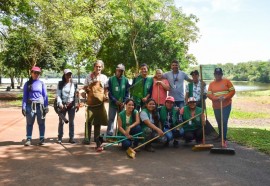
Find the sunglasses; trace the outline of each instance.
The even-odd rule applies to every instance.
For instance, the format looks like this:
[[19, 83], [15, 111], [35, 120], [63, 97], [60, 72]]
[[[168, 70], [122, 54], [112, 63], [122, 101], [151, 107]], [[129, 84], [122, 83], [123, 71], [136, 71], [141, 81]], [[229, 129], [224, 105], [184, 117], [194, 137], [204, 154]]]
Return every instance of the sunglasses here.
[[189, 101], [191, 102], [187, 102], [193, 104], [197, 102], [194, 101]]
[[37, 71], [33, 71], [31, 72], [37, 75], [39, 75], [41, 73]]

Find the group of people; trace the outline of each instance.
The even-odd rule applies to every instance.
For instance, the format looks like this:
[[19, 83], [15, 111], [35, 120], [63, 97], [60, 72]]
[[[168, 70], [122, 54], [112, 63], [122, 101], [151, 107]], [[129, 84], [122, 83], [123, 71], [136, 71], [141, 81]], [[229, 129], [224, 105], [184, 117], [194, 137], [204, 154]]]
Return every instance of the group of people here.
[[[106, 136], [118, 135], [125, 136], [126, 140], [122, 141], [122, 148], [136, 147], [141, 142], [146, 142], [154, 137], [158, 137], [154, 142], [160, 143], [165, 146], [169, 146], [171, 141], [174, 147], [177, 147], [179, 143], [177, 139], [182, 136], [187, 144], [193, 140], [200, 144], [202, 140], [202, 127], [205, 123], [205, 118], [203, 110], [204, 100], [207, 97], [212, 100], [215, 115], [218, 125], [220, 135], [221, 133], [221, 112], [223, 112], [224, 142], [223, 146], [227, 145], [226, 137], [228, 120], [231, 109], [231, 99], [235, 93], [234, 87], [230, 81], [222, 77], [223, 73], [221, 68], [216, 68], [214, 72], [215, 80], [210, 84], [207, 92], [205, 83], [200, 80], [198, 70], [194, 70], [190, 74], [192, 78], [179, 69], [179, 61], [173, 60], [171, 64], [171, 71], [163, 73], [161, 69], [157, 69], [154, 77], [149, 76], [147, 63], [140, 66], [140, 73], [133, 79], [131, 85], [128, 79], [124, 76], [125, 68], [124, 64], [118, 64], [116, 68], [115, 75], [109, 78], [103, 74], [104, 64], [102, 60], [97, 60], [93, 66], [94, 70], [86, 77], [83, 89], [86, 102], [86, 115], [84, 144], [90, 144], [92, 129], [92, 125], [94, 132], [93, 141], [97, 141], [100, 134], [101, 126], [107, 126]], [[24, 91], [22, 109], [23, 114], [26, 116], [27, 126], [27, 139], [25, 145], [31, 145], [33, 124], [36, 115], [40, 131], [40, 145], [44, 144], [45, 120], [45, 116], [48, 111], [48, 99], [44, 83], [38, 79], [41, 72], [40, 67], [33, 67], [31, 71], [31, 76], [28, 82], [24, 86]], [[62, 111], [63, 116], [68, 112], [69, 128], [69, 143], [75, 143], [74, 136], [74, 122], [75, 112], [79, 110], [79, 94], [77, 90], [77, 86], [72, 80], [72, 73], [69, 69], [65, 69], [62, 79], [58, 84], [57, 89], [57, 104]], [[59, 116], [58, 138], [58, 142], [62, 143], [64, 121]], [[154, 152], [152, 144], [148, 143], [144, 148], [148, 151]], [[109, 100], [108, 116], [107, 114], [104, 103]], [[143, 141], [133, 136], [142, 133]], [[184, 80], [189, 81], [184, 90]], [[186, 124], [180, 126], [183, 121]], [[114, 128], [114, 123], [118, 124]]]

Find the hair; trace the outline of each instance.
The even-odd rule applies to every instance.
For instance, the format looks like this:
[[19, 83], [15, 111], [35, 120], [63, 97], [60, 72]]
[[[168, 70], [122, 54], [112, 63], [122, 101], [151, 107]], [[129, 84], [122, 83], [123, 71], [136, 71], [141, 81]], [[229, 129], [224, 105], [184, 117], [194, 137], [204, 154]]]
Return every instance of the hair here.
[[[160, 72], [163, 74], [163, 71], [160, 69], [156, 69], [156, 73], [159, 71]], [[154, 78], [158, 78], [157, 77], [155, 73]]]
[[148, 70], [148, 65], [145, 63], [143, 63], [139, 66], [142, 67], [146, 66]]
[[175, 63], [179, 65], [179, 61], [175, 59], [171, 62], [171, 64]]
[[[62, 78], [59, 84], [59, 89], [61, 90], [64, 86], [66, 81], [65, 74], [63, 74]], [[69, 83], [73, 84], [73, 80], [71, 77], [71, 82]]]
[[28, 91], [29, 93], [32, 89], [33, 79], [31, 75], [27, 83]]
[[157, 126], [158, 126], [159, 120], [159, 118], [157, 110], [157, 104], [155, 100], [151, 98], [147, 99], [147, 101], [145, 103], [145, 108], [148, 103], [149, 105], [149, 102], [153, 101], [154, 102], [156, 106], [155, 105], [155, 109], [152, 113], [152, 116], [154, 120], [154, 124]]
[[133, 102], [134, 106], [134, 110], [133, 108], [131, 115], [132, 119], [132, 121], [134, 121], [136, 120], [136, 116], [135, 112], [136, 104], [134, 100], [130, 98], [125, 101], [125, 105], [127, 105], [130, 101]]
[[98, 64], [102, 64], [101, 65], [104, 70], [104, 62], [101, 60], [97, 60], [93, 65], [94, 68], [96, 65], [96, 64], [100, 63]]

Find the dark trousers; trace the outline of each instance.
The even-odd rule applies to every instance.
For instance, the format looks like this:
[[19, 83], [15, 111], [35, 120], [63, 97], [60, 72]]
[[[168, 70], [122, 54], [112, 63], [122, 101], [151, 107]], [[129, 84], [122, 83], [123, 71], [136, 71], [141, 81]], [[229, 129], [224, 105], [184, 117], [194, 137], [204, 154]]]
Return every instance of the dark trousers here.
[[202, 128], [201, 128], [191, 131], [185, 131], [184, 134], [184, 138], [186, 142], [190, 142], [191, 140], [195, 139], [197, 143], [201, 142], [202, 140], [203, 135], [202, 132]]

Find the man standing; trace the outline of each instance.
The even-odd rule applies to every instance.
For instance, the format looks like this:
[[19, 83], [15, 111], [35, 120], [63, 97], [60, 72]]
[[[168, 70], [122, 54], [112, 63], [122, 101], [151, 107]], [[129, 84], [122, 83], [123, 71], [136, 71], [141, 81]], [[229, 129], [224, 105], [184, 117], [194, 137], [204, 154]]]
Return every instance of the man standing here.
[[109, 98], [110, 99], [109, 104], [109, 111], [108, 116], [109, 122], [108, 120], [107, 135], [113, 136], [114, 122], [116, 114], [117, 113], [118, 113], [123, 109], [124, 105], [124, 103], [129, 96], [128, 90], [129, 86], [129, 84], [128, 80], [123, 74], [125, 70], [125, 66], [122, 64], [118, 64], [116, 68], [116, 71], [115, 76], [110, 77], [108, 82]]
[[187, 82], [192, 82], [192, 79], [189, 78], [186, 73], [185, 73], [180, 70], [179, 69], [179, 63], [177, 60], [173, 60], [171, 64], [171, 71], [168, 72], [164, 74], [164, 77], [169, 81], [171, 89], [169, 91], [169, 96], [170, 96], [174, 97], [175, 101], [175, 106], [182, 108], [183, 107], [185, 102], [184, 99], [184, 80], [189, 81]]
[[[145, 102], [150, 98], [152, 94], [153, 82], [153, 78], [148, 76], [148, 68], [147, 64], [144, 63], [140, 65], [140, 75], [133, 79], [132, 87], [130, 87], [134, 90], [131, 93], [131, 97], [135, 100], [136, 106], [136, 110], [140, 111], [141, 107], [144, 106]], [[136, 96], [135, 94], [136, 92]]]
[[[193, 97], [196, 99], [196, 105], [201, 108], [202, 106], [201, 101], [201, 97], [203, 96], [203, 99], [206, 99], [207, 97], [207, 92], [206, 88], [205, 83], [200, 80], [199, 78], [199, 74], [198, 70], [195, 70], [190, 73], [191, 77], [192, 75], [193, 82], [188, 83], [185, 90], [186, 93], [185, 98], [186, 104], [188, 100], [188, 98]], [[201, 91], [203, 88], [203, 95], [202, 94], [201, 96]]]

